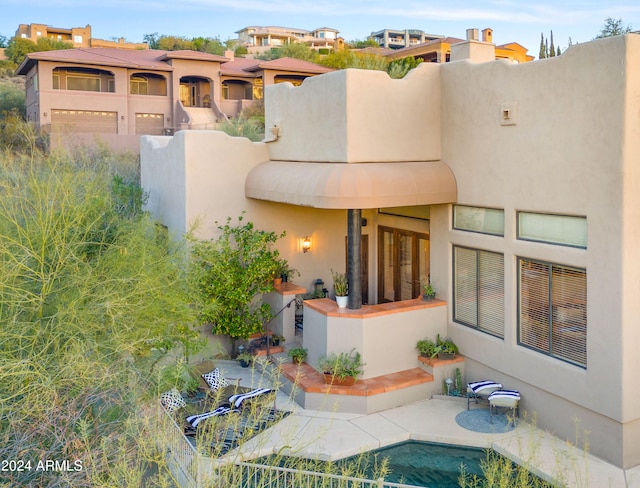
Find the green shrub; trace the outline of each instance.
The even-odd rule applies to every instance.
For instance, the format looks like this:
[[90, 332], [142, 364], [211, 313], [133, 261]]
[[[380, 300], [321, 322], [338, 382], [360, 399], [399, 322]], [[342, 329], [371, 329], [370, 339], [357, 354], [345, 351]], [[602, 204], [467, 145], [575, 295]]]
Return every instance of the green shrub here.
[[0, 83], [0, 119], [5, 118], [13, 113], [24, 118], [26, 114], [25, 95], [24, 88], [20, 85], [9, 83]]

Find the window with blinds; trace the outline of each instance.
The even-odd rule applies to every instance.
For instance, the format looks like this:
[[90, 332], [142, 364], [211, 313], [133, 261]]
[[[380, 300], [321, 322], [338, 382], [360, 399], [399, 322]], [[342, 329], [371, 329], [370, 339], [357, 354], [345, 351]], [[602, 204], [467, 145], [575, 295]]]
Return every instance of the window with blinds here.
[[454, 246], [454, 274], [453, 278], [454, 302], [453, 319], [457, 322], [501, 338], [504, 338], [504, 254], [462, 247]]
[[586, 349], [587, 319], [586, 270], [580, 269], [522, 258], [518, 258], [519, 278], [519, 344], [585, 368], [587, 364]]

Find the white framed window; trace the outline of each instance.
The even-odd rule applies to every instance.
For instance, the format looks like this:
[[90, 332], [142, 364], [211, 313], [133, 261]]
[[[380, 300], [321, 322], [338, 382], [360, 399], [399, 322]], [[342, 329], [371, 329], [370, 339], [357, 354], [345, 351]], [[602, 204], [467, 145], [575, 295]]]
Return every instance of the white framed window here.
[[461, 230], [486, 234], [500, 236], [504, 236], [504, 209], [475, 207], [460, 205], [453, 205], [453, 228], [457, 230]]
[[504, 254], [459, 246], [453, 246], [453, 321], [500, 338], [504, 338]]
[[584, 368], [587, 366], [587, 271], [583, 269], [524, 258], [518, 258], [518, 344]]
[[517, 239], [575, 247], [586, 249], [587, 245], [587, 221], [585, 216], [577, 216], [550, 214], [527, 212], [519, 211], [517, 214]]
[[83, 36], [81, 35], [74, 35], [74, 43], [82, 43], [83, 41]]
[[148, 93], [148, 82], [146, 78], [137, 76], [133, 76], [130, 80], [130, 94], [147, 95]]

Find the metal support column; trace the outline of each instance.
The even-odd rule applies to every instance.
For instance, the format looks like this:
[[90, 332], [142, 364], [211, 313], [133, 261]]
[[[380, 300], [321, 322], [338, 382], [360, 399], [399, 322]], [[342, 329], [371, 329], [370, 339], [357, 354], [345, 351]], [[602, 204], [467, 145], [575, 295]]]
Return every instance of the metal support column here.
[[361, 281], [362, 277], [361, 248], [361, 233], [362, 211], [359, 209], [348, 209], [347, 261], [348, 297], [347, 307], [350, 309], [358, 309], [362, 308], [362, 285]]

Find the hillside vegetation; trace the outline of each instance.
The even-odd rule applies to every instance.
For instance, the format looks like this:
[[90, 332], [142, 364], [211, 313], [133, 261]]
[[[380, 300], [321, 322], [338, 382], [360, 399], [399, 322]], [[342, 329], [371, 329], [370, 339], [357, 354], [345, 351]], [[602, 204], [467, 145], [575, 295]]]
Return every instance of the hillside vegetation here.
[[[145, 359], [160, 351], [196, 342], [197, 334], [191, 329], [194, 319], [184, 268], [185, 258], [181, 245], [174, 245], [141, 208], [145, 197], [138, 185], [138, 165], [136, 157], [114, 155], [106, 151], [45, 154], [32, 128], [16, 117], [4, 120], [0, 142], [0, 313], [0, 459], [28, 461], [30, 468], [2, 473], [7, 486], [142, 486], [140, 479], [159, 458], [148, 429], [148, 405], [157, 405], [158, 377], [154, 362]], [[36, 469], [40, 461], [68, 462], [68, 469], [53, 472]], [[147, 486], [166, 486], [167, 472], [156, 468]]]

